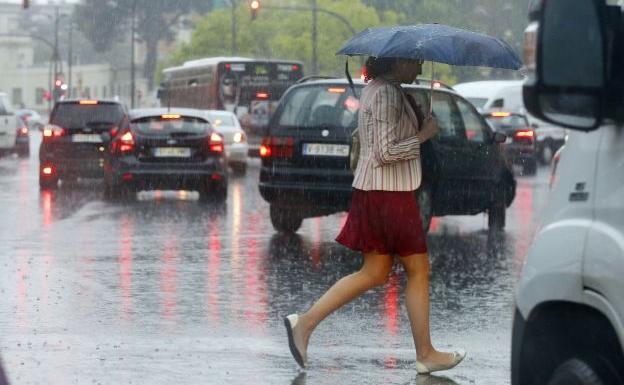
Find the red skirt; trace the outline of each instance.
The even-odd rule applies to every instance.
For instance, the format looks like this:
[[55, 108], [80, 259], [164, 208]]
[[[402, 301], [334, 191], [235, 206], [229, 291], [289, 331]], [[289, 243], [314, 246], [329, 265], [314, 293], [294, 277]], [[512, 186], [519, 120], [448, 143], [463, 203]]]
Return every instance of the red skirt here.
[[383, 254], [397, 254], [401, 256], [407, 256], [413, 254], [427, 253], [426, 239], [415, 194], [413, 191], [366, 191], [355, 189], [353, 191], [351, 205], [345, 225], [336, 239], [336, 241], [351, 249], [365, 253], [375, 252]]

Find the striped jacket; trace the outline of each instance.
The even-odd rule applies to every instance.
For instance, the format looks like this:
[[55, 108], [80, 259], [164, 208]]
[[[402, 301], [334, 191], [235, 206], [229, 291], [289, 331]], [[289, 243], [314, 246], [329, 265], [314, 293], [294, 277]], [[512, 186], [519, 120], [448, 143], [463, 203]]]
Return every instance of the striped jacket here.
[[418, 135], [418, 121], [399, 83], [393, 80], [379, 77], [373, 80], [364, 88], [360, 102], [360, 111], [358, 121], [360, 148], [359, 160], [354, 175], [353, 187], [365, 191], [379, 190], [384, 191], [414, 191], [420, 186], [422, 175], [420, 157], [420, 141]]

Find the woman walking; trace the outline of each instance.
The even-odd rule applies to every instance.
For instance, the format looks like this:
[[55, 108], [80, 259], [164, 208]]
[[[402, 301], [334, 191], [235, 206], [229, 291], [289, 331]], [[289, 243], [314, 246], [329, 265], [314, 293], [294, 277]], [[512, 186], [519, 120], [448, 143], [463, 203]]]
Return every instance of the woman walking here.
[[434, 118], [428, 116], [420, 126], [416, 113], [409, 103], [400, 83], [411, 84], [422, 71], [422, 61], [370, 57], [366, 63], [367, 76], [370, 81], [362, 93], [359, 120], [360, 157], [354, 175], [352, 202], [346, 223], [337, 238], [338, 242], [365, 255], [361, 270], [339, 280], [305, 313], [288, 315], [284, 320], [288, 335], [291, 354], [302, 368], [307, 365], [307, 347], [310, 336], [319, 323], [333, 312], [370, 289], [384, 285], [393, 266], [394, 256], [397, 255], [407, 274], [406, 304], [416, 349], [416, 368], [418, 373], [429, 373], [454, 367], [464, 359], [465, 352], [442, 353], [433, 347], [430, 336], [429, 319], [429, 262], [425, 237], [414, 192], [421, 183], [420, 145], [437, 134], [438, 126]]

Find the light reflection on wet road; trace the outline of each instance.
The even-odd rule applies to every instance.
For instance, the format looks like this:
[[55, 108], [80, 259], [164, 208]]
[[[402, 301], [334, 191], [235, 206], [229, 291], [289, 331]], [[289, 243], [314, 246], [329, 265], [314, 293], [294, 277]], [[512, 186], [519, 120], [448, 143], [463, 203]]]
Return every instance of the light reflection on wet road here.
[[102, 201], [98, 182], [66, 186], [55, 192], [38, 192], [36, 143], [33, 143], [32, 159], [0, 158], [0, 254], [3, 258], [0, 268], [0, 352], [12, 384], [204, 384], [477, 384], [508, 385], [513, 288], [547, 196], [548, 169], [542, 169], [536, 177], [520, 178], [515, 202], [508, 212], [508, 226], [503, 239], [488, 239], [485, 216], [444, 218], [433, 222], [429, 243], [432, 256], [432, 334], [439, 348], [464, 347], [470, 355], [460, 367], [439, 376], [417, 376], [413, 367], [414, 353], [402, 292], [406, 279], [398, 267], [385, 287], [372, 291], [326, 320], [313, 336], [309, 350], [310, 370], [300, 374], [287, 348], [281, 317], [307, 307], [337, 279], [358, 268], [362, 258], [333, 242], [346, 214], [306, 220], [297, 236], [276, 235], [268, 217], [268, 206], [257, 193], [258, 163], [254, 161], [245, 177], [231, 177], [227, 205], [199, 205], [195, 193], [142, 193], [136, 203], [113, 204]]

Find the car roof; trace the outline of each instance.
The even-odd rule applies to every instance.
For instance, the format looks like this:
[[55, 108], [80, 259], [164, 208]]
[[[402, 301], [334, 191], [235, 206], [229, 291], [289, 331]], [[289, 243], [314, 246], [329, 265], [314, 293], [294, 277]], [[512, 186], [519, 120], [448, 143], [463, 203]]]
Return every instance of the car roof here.
[[236, 116], [233, 112], [225, 110], [204, 110], [204, 112], [208, 114], [221, 115], [231, 115], [229, 116], [237, 117]]
[[168, 114], [177, 114], [188, 117], [198, 118], [202, 119], [207, 120], [206, 114], [205, 110], [194, 109], [188, 108], [145, 108], [141, 109], [136, 109], [130, 110], [129, 115], [131, 120], [141, 119], [142, 118], [158, 116]]
[[97, 104], [116, 104], [123, 105], [123, 103], [117, 100], [111, 99], [86, 98], [83, 98], [79, 99], [74, 99], [60, 100], [55, 103], [56, 104], [77, 104], [81, 102], [82, 101], [97, 101]]
[[506, 88], [523, 85], [523, 80], [489, 80], [487, 81], [479, 81], [460, 83], [453, 86], [457, 93], [464, 96], [475, 97], [492, 97], [497, 95], [502, 90]]
[[[312, 80], [294, 85], [293, 87], [298, 87], [312, 85], [338, 85], [348, 87], [350, 86], [349, 81], [345, 78], [337, 78], [333, 79], [328, 79]], [[430, 84], [403, 84], [402, 87], [412, 89], [419, 89], [429, 91], [431, 87]], [[452, 94], [458, 94], [452, 89], [446, 88], [444, 87], [434, 88], [434, 92], [444, 92]], [[353, 79], [354, 85], [359, 86], [365, 86], [368, 84], [360, 79]]]

